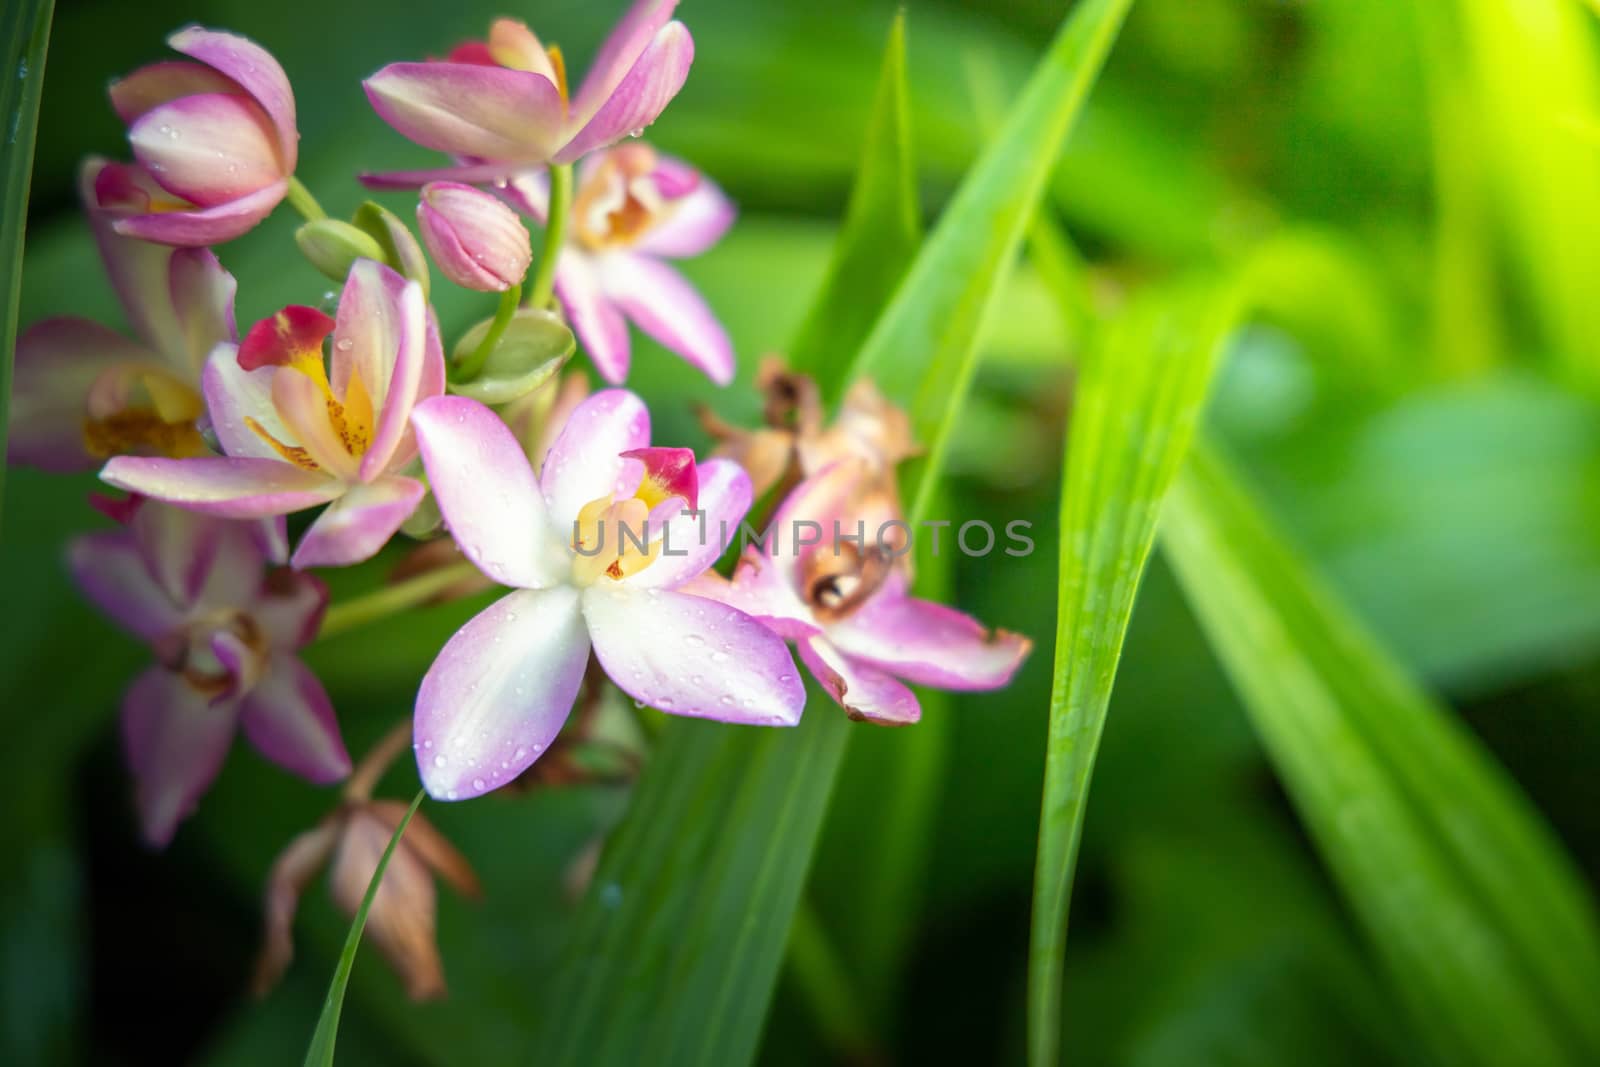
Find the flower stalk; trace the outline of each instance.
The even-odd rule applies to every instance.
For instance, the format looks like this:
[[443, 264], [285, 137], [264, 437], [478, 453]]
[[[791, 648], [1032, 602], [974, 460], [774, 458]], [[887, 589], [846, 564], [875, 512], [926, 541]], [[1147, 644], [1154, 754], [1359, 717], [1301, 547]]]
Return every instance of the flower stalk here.
[[553, 288], [557, 262], [566, 240], [566, 230], [571, 207], [573, 183], [573, 168], [571, 164], [556, 164], [549, 168], [550, 186], [548, 216], [544, 242], [529, 294], [529, 306], [542, 309], [550, 307], [553, 299]]
[[330, 606], [318, 634], [319, 639], [326, 639], [368, 623], [382, 619], [422, 604], [462, 581], [474, 577], [478, 572], [471, 563], [462, 561]]
[[493, 322], [481, 342], [466, 358], [451, 364], [450, 369], [451, 381], [456, 383], [473, 381], [482, 370], [490, 354], [498, 343], [515, 315], [523, 287], [519, 284], [513, 286], [502, 294]]
[[287, 202], [308, 222], [313, 222], [327, 218], [327, 214], [305, 184], [297, 176], [289, 176], [288, 181]]

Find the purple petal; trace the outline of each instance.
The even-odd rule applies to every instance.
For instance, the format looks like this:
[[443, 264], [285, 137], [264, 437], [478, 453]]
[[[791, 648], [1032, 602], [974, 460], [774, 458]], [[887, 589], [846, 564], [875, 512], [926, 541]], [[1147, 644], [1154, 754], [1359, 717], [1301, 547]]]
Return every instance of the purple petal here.
[[249, 39], [233, 34], [193, 26], [175, 33], [167, 42], [174, 50], [207, 64], [231, 78], [257, 102], [270, 118], [276, 130], [283, 155], [284, 174], [292, 173], [297, 164], [298, 135], [293, 94], [286, 73], [270, 53]]
[[339, 397], [347, 396], [352, 377], [359, 377], [373, 403], [377, 422], [372, 440], [360, 463], [360, 478], [370, 481], [384, 470], [408, 462], [411, 453], [407, 436], [410, 413], [418, 394], [431, 353], [428, 312], [419, 287], [385, 265], [361, 259], [352, 268], [340, 297], [331, 363], [331, 385]]
[[542, 75], [498, 67], [445, 62], [389, 64], [363, 83], [369, 100], [382, 119], [417, 144], [455, 155], [507, 161], [544, 162], [556, 145], [562, 123], [563, 103], [556, 87]]
[[698, 464], [699, 493], [698, 497], [699, 515], [686, 511], [669, 521], [664, 530], [661, 555], [650, 565], [631, 579], [630, 584], [641, 587], [676, 588], [714, 565], [728, 545], [737, 539], [740, 523], [752, 503], [752, 484], [745, 470], [732, 460], [713, 458]]
[[224, 344], [213, 350], [202, 373], [201, 384], [212, 427], [224, 452], [231, 457], [279, 461], [282, 457], [267, 438], [252, 428], [246, 420], [251, 420], [266, 434], [286, 445], [297, 444], [294, 434], [282, 420], [273, 401], [273, 383], [280, 367], [264, 366], [248, 372], [239, 366], [236, 345]]
[[450, 639], [425, 676], [418, 694], [414, 724], [414, 745], [422, 781], [432, 797], [451, 800], [475, 797], [503, 784], [529, 767], [556, 737], [570, 712], [587, 662], [590, 641], [579, 612], [577, 591], [567, 585], [545, 590], [521, 590], [511, 593], [471, 620]]
[[613, 29], [597, 53], [573, 100], [573, 114], [585, 116], [593, 115], [612, 94], [634, 66], [640, 55], [673, 14], [679, 0], [637, 0]]
[[[139, 499], [129, 522], [129, 530], [144, 556], [146, 568], [173, 604], [190, 607], [197, 603], [218, 560], [219, 546], [231, 524], [227, 521], [169, 506], [153, 500]], [[259, 574], [262, 560], [247, 538], [241, 538], [250, 554], [247, 560], [223, 559], [224, 564], [244, 564], [239, 568], [248, 572], [248, 581], [253, 582]], [[237, 607], [236, 601], [217, 606], [228, 608]]]
[[587, 254], [568, 249], [560, 254], [554, 285], [555, 292], [575, 334], [603, 379], [614, 385], [625, 381], [630, 363], [630, 344], [627, 323], [619, 307], [605, 294], [593, 260]]
[[240, 709], [240, 723], [248, 739], [264, 756], [297, 775], [318, 785], [340, 780], [350, 773], [351, 765], [329, 698], [319, 680], [298, 658], [283, 652], [273, 657], [263, 676], [246, 697]]
[[139, 215], [118, 219], [114, 224], [115, 233], [128, 237], [172, 246], [211, 246], [231, 241], [252, 229], [272, 211], [288, 192], [288, 180], [282, 179], [237, 199], [199, 210], [182, 210]]
[[[599, 497], [633, 491], [641, 465], [624, 458], [621, 453], [649, 445], [650, 417], [642, 400], [626, 390], [611, 389], [594, 393], [574, 409], [549, 452], [542, 468], [541, 488], [557, 531], [568, 537], [581, 508]], [[626, 484], [631, 472], [634, 484]]]
[[[682, 87], [687, 77], [694, 53], [693, 40], [683, 24], [672, 21], [659, 30], [622, 80], [575, 135], [555, 153], [554, 162], [569, 163], [636, 133], [653, 123]], [[578, 115], [588, 114], [580, 109]]]
[[523, 171], [507, 179], [497, 190], [503, 198], [517, 210], [542, 225], [546, 223], [548, 211], [549, 187], [548, 170], [541, 169], [536, 171]]
[[766, 531], [768, 536], [762, 550], [772, 573], [771, 580], [781, 580], [798, 595], [803, 586], [802, 563], [822, 547], [822, 542], [801, 546], [802, 533], [808, 533], [811, 524], [831, 533], [836, 521], [844, 528], [853, 528], [853, 522], [848, 519], [859, 498], [862, 479], [866, 472], [862, 461], [852, 459], [840, 461], [822, 469], [796, 486], [776, 509]]
[[181, 675], [153, 666], [138, 677], [126, 693], [122, 708], [122, 734], [130, 768], [135, 779], [135, 797], [144, 836], [149, 845], [159, 848], [169, 843], [180, 821], [189, 815], [221, 769], [233, 736], [237, 710], [228, 706], [216, 707], [184, 681]]
[[704, 572], [679, 590], [723, 603], [755, 618], [770, 629], [784, 637], [797, 640], [823, 632], [811, 610], [797, 594], [796, 588], [772, 560], [750, 547], [745, 550], [731, 580], [724, 579], [712, 572]]
[[849, 615], [828, 627], [828, 639], [854, 659], [864, 660], [918, 684], [954, 690], [987, 690], [1007, 685], [1032, 646], [1026, 638], [1003, 631], [991, 631], [969, 616], [944, 605], [907, 596], [908, 581], [897, 569], [878, 592]]
[[310, 643], [316, 636], [328, 603], [328, 589], [319, 577], [306, 573], [287, 571], [277, 571], [270, 575], [250, 601], [246, 609], [274, 649], [298, 649]]
[[173, 305], [171, 260], [174, 254], [172, 248], [118, 235], [112, 226], [117, 215], [101, 207], [97, 185], [108, 168], [115, 167], [125, 172], [135, 169], [135, 165], [111, 163], [103, 158], [89, 157], [81, 167], [79, 173], [79, 191], [104, 264], [122, 309], [135, 333], [157, 352], [170, 357], [186, 352], [186, 337]]
[[914, 694], [892, 676], [867, 664], [851, 659], [821, 637], [799, 642], [797, 646], [802, 660], [822, 686], [855, 719], [886, 725], [906, 725], [920, 721], [920, 706]]
[[744, 724], [788, 726], [798, 723], [806, 693], [782, 638], [748, 615], [713, 601], [672, 591], [633, 588], [631, 583], [603, 579], [584, 591], [582, 607], [599, 661], [613, 682], [636, 700], [675, 714]]
[[168, 272], [170, 301], [183, 342], [183, 347], [165, 352], [169, 357], [187, 355], [186, 369], [191, 383], [197, 379], [206, 359], [218, 344], [237, 341], [234, 311], [237, 282], [209, 249], [193, 248], [173, 251]]
[[598, 273], [607, 295], [647, 334], [703, 372], [718, 385], [727, 385], [735, 375], [734, 354], [726, 332], [699, 294], [676, 270], [642, 255], [611, 254], [599, 262]]
[[156, 358], [152, 352], [91, 321], [74, 318], [53, 318], [37, 323], [22, 334], [16, 344], [9, 442], [9, 461], [57, 472], [92, 469], [100, 460], [86, 452], [84, 434], [88, 395], [97, 377], [119, 364], [147, 364]]
[[419, 480], [391, 474], [369, 484], [356, 485], [332, 502], [302, 537], [291, 560], [291, 565], [297, 569], [319, 566], [346, 566], [369, 559], [383, 547], [416, 508], [426, 490]]
[[201, 585], [194, 599], [196, 612], [232, 612], [240, 610], [254, 602], [260, 592], [268, 559], [261, 534], [264, 526], [283, 522], [281, 518], [248, 522], [237, 522], [151, 504], [208, 525], [210, 529], [204, 530], [207, 561]]
[[447, 167], [360, 174], [359, 179], [367, 188], [382, 190], [414, 189], [433, 181], [455, 181], [472, 184], [484, 184], [506, 179], [527, 165], [502, 160], [464, 164]]
[[130, 531], [121, 529], [84, 534], [68, 543], [67, 563], [75, 583], [91, 602], [120, 626], [148, 643], [153, 643], [168, 634], [183, 621], [183, 613], [179, 605], [152, 575], [145, 557]]
[[462, 397], [438, 397], [420, 404], [413, 414], [413, 423], [432, 491], [451, 533], [464, 554], [488, 577], [504, 585], [538, 589], [560, 581], [566, 570], [562, 541], [552, 526], [548, 509], [521, 445], [497, 415], [477, 401]]
[[134, 123], [127, 133], [135, 156], [165, 190], [196, 204], [208, 207], [231, 202], [282, 179], [287, 172], [283, 168], [274, 131], [266, 115], [252, 101], [238, 95], [210, 94], [180, 98], [154, 108]]
[[230, 78], [207, 65], [181, 60], [166, 60], [147, 65], [112, 83], [108, 91], [112, 106], [123, 124], [131, 124], [155, 107], [180, 97], [204, 94], [237, 93], [242, 87]]
[[688, 194], [668, 200], [664, 217], [645, 232], [635, 246], [636, 250], [645, 255], [673, 258], [689, 257], [701, 254], [716, 244], [731, 226], [737, 215], [737, 208], [718, 186], [680, 161], [663, 158], [658, 165], [658, 179], [662, 170], [682, 168], [697, 179]]
[[251, 533], [256, 546], [267, 560], [276, 564], [287, 564], [289, 553], [286, 518], [281, 516], [257, 520], [252, 528]]
[[329, 501], [344, 493], [344, 485], [320, 472], [309, 471], [282, 461], [246, 458], [204, 458], [182, 459], [115, 457], [101, 471], [102, 480], [116, 487], [194, 510], [229, 518], [256, 519], [291, 513]]

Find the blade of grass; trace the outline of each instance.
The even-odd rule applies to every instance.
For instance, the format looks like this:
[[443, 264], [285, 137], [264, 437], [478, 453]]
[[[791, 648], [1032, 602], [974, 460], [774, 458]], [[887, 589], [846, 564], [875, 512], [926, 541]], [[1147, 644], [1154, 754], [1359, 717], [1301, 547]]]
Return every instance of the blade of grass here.
[[[0, 19], [0, 128], [4, 143], [0, 161], [0, 450], [7, 438], [13, 361], [19, 308], [22, 254], [40, 98], [53, 10], [53, 0], [9, 0]], [[3, 504], [4, 463], [0, 463], [0, 504]]]
[[963, 182], [855, 361], [852, 377], [871, 377], [889, 395], [906, 404], [915, 428], [925, 433], [926, 456], [907, 475], [911, 512], [923, 512], [959, 416], [960, 402], [975, 370], [977, 341], [1064, 145], [1133, 0], [1087, 0], [1076, 7], [996, 135]]
[[1059, 1056], [1063, 961], [1071, 889], [1092, 771], [1134, 600], [1152, 548], [1160, 506], [1192, 439], [1224, 342], [1237, 318], [1240, 288], [1237, 284], [1195, 283], [1143, 296], [1100, 333], [1083, 360], [1067, 440], [1061, 509], [1056, 650], [1034, 891], [1029, 971], [1029, 1062], [1037, 1067], [1055, 1064]]
[[304, 1060], [305, 1067], [332, 1067], [343, 1002], [366, 921], [391, 858], [426, 793], [419, 790], [396, 827], [395, 831], [376, 866], [365, 894], [353, 918], [333, 975], [323, 1007]]
[[1464, 1064], [1581, 1064], [1600, 1059], [1600, 1015], [1592, 1009], [1600, 980], [1600, 941], [1591, 904], [1558, 844], [1516, 787], [1461, 727], [1393, 662], [1284, 540], [1226, 463], [1202, 445], [1177, 481], [1163, 515], [1162, 541], [1204, 629], [1230, 676], [1311, 834], [1421, 1031], [1444, 1062]]
[[[542, 1059], [556, 1063], [633, 1063], [646, 1054], [656, 1064], [745, 1064], [754, 1052], [834, 777], [842, 759], [847, 723], [825, 699], [816, 699], [796, 731], [735, 729], [677, 719], [667, 725], [661, 747], [641, 777], [631, 809], [603, 855], [594, 888], [582, 906], [557, 987], [547, 1002]], [[975, 165], [874, 327], [852, 376], [872, 374], [895, 400], [909, 405], [914, 432], [924, 441], [945, 442], [971, 379], [984, 313], [1003, 281], [1045, 180], [1132, 0], [1091, 0], [1076, 6], [996, 140]], [[945, 450], [938, 446], [922, 466], [909, 519], [922, 518]], [[918, 388], [922, 374], [939, 383], [936, 390]]]
[[906, 66], [906, 16], [903, 8], [896, 13], [885, 50], [866, 138], [866, 147], [856, 175], [843, 222], [823, 284], [789, 351], [790, 365], [815, 377], [826, 401], [837, 400], [849, 362], [872, 327], [878, 312], [900, 282], [922, 239], [913, 150]]

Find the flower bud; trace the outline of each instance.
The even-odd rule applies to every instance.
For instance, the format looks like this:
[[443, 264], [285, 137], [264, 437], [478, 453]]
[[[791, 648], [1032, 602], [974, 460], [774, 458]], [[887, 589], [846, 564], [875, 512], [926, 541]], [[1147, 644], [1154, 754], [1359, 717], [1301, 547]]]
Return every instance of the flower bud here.
[[502, 292], [521, 282], [532, 259], [529, 234], [515, 212], [490, 193], [456, 182], [434, 182], [423, 187], [418, 208], [418, 219], [423, 241], [440, 270], [459, 286], [484, 291]]
[[385, 258], [384, 249], [374, 238], [352, 224], [329, 218], [325, 218], [304, 224], [296, 231], [295, 240], [302, 253], [314, 267], [332, 280], [343, 282], [348, 275], [350, 268], [357, 259], [366, 258], [383, 262]]

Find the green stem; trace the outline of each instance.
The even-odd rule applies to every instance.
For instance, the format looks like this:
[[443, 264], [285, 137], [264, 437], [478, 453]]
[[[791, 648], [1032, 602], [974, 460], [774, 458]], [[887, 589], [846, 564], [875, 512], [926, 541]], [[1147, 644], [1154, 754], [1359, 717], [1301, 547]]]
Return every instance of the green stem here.
[[311, 192], [297, 177], [290, 176], [286, 198], [292, 207], [308, 222], [324, 219], [327, 215]]
[[521, 284], [516, 284], [503, 293], [493, 321], [481, 342], [468, 356], [450, 367], [450, 377], [453, 382], [467, 382], [477, 377], [488, 358], [509, 325], [517, 309], [522, 289]]
[[425, 796], [425, 791], [419, 790], [401, 820], [377, 864], [362, 901], [354, 917], [334, 973], [322, 1012], [305, 1058], [305, 1067], [332, 1067], [342, 1004], [359, 943], [372, 905], [390, 860], [410, 822]]
[[378, 620], [423, 603], [457, 583], [479, 573], [471, 563], [465, 561], [443, 567], [329, 607], [318, 634], [318, 638], [327, 638], [372, 621]]
[[551, 305], [556, 264], [565, 241], [566, 231], [572, 196], [573, 176], [573, 164], [553, 165], [549, 168], [550, 190], [545, 237], [529, 297], [529, 306], [543, 310]]
[[871, 1063], [877, 1060], [872, 1036], [861, 1001], [852, 986], [852, 976], [835, 949], [821, 920], [808, 899], [802, 898], [796, 909], [787, 949], [787, 965], [825, 1040], [845, 1063]]

